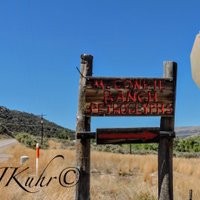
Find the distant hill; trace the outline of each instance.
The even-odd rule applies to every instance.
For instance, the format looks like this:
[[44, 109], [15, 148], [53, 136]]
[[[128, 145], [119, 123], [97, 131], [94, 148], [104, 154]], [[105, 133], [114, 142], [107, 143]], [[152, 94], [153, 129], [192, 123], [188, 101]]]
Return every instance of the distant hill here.
[[[38, 136], [36, 135], [41, 135], [41, 120], [40, 116], [28, 113], [15, 110], [11, 110], [5, 107], [1, 106], [0, 107], [0, 134], [6, 134], [11, 136], [15, 133], [23, 132], [32, 134], [33, 135]], [[49, 138], [50, 137], [61, 138], [65, 139], [74, 137], [74, 131], [65, 128], [56, 124], [45, 119], [43, 119], [44, 135]]]
[[186, 127], [178, 127], [175, 129], [176, 133], [177, 138], [178, 137], [182, 137], [183, 138], [185, 137], [196, 136], [200, 135], [200, 126], [190, 126]]

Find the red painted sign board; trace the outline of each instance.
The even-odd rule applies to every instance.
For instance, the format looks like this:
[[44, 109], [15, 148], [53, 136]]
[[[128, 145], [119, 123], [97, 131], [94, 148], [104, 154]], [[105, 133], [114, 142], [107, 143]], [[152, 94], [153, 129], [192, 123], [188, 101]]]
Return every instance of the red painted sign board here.
[[143, 143], [158, 142], [158, 141], [160, 130], [159, 128], [111, 128], [107, 129], [97, 129], [97, 144], [110, 144], [137, 143]]

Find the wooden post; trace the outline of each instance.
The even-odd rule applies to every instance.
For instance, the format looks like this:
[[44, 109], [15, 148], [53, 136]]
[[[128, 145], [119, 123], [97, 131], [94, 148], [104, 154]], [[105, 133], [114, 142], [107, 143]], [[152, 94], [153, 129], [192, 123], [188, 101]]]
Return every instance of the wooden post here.
[[194, 191], [190, 190], [189, 191], [189, 200], [192, 200], [192, 192]]
[[[80, 176], [78, 184], [76, 185], [76, 189], [75, 200], [89, 200], [90, 198], [90, 140], [84, 139], [76, 139], [76, 156], [77, 166], [80, 171]], [[80, 73], [81, 73], [79, 85], [79, 92], [78, 109], [77, 116], [76, 133], [80, 132], [89, 131], [90, 131], [90, 117], [86, 117], [84, 114], [85, 100], [85, 95], [86, 77], [88, 76], [92, 76], [92, 70], [93, 56], [91, 55], [87, 55], [83, 54], [82, 56], [81, 54], [81, 68]]]
[[[168, 137], [167, 134], [162, 135], [161, 133], [160, 137], [158, 153], [158, 194], [159, 200], [173, 200], [173, 138], [169, 133]], [[176, 99], [176, 86], [177, 68], [177, 64], [174, 62], [166, 61], [168, 62], [164, 62], [164, 77], [167, 78], [172, 78], [174, 82], [174, 92], [175, 98], [173, 99]], [[174, 131], [174, 116], [172, 117], [161, 117], [161, 121], [160, 128], [161, 131]], [[175, 112], [175, 100], [174, 102], [174, 114]]]

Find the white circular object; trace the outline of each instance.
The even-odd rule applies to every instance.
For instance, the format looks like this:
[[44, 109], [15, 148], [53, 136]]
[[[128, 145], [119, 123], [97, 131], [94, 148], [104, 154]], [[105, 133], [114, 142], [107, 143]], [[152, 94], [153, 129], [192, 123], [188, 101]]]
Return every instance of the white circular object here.
[[190, 57], [191, 65], [192, 73], [192, 77], [195, 82], [200, 89], [200, 32], [196, 37], [194, 43], [191, 53]]

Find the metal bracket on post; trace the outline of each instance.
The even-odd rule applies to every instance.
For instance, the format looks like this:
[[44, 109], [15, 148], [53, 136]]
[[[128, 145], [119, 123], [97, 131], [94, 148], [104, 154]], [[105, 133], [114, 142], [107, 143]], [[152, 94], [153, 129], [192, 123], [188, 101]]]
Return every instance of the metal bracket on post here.
[[162, 137], [173, 138], [177, 137], [176, 136], [174, 131], [160, 131], [160, 135], [158, 136]]

